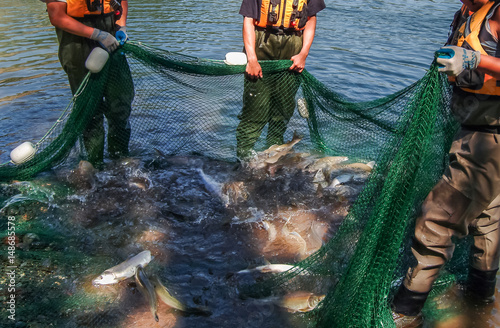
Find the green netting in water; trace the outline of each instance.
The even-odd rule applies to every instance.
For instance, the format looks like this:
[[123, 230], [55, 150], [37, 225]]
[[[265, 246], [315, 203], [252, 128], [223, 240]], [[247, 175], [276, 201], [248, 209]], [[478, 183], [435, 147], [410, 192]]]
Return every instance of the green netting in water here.
[[[408, 247], [414, 219], [424, 198], [442, 174], [447, 162], [446, 155], [458, 125], [449, 115], [450, 90], [447, 82], [433, 63], [425, 76], [414, 84], [388, 97], [367, 102], [354, 102], [336, 93], [306, 72], [296, 74], [288, 71], [289, 61], [261, 62], [265, 78], [257, 83], [244, 81], [245, 66], [230, 66], [221, 61], [201, 59], [155, 49], [130, 41], [112, 56], [126, 56], [132, 73], [134, 94], [130, 121], [132, 134], [128, 146], [131, 156], [146, 157], [159, 152], [164, 155], [199, 154], [209, 158], [235, 161], [238, 152], [248, 156], [273, 144], [290, 140], [294, 133], [304, 136], [296, 148], [320, 154], [348, 156], [351, 161], [376, 163], [366, 185], [333, 238], [318, 251], [296, 265], [294, 269], [242, 290], [242, 294], [255, 297], [293, 290], [303, 290], [327, 294], [325, 298], [316, 309], [307, 314], [313, 327], [387, 327], [391, 325], [389, 303], [393, 292], [409, 262]], [[109, 63], [103, 71], [89, 76], [62, 118], [38, 146], [38, 151], [33, 159], [21, 165], [6, 164], [0, 167], [0, 181], [27, 179], [64, 161], [98, 112], [105, 85], [113, 84], [116, 90], [130, 90], [130, 86], [121, 84]], [[250, 109], [246, 114], [241, 110], [244, 105]], [[294, 109], [298, 100], [300, 112]], [[448, 276], [441, 281], [451, 281]]]
[[[448, 117], [449, 93], [446, 80], [437, 73], [437, 66], [433, 64], [427, 74], [415, 84], [390, 97], [368, 103], [356, 104], [344, 103], [322, 108], [321, 114], [335, 116], [340, 111], [349, 111], [356, 123], [364, 120], [384, 128], [385, 132], [377, 131], [376, 135], [387, 138], [376, 158], [377, 164], [364, 188], [334, 237], [316, 253], [297, 264], [296, 268], [250, 288], [246, 292], [252, 296], [265, 295], [271, 291], [301, 289], [324, 291], [326, 284], [328, 292], [323, 302], [310, 314], [312, 327], [394, 327], [389, 307], [391, 298], [409, 264], [408, 248], [411, 237], [414, 219], [421, 203], [442, 173], [446, 164], [446, 154], [457, 127], [456, 122]], [[372, 110], [382, 113], [378, 118], [367, 114], [363, 119], [359, 117]], [[446, 275], [435, 284], [449, 285], [450, 277]], [[326, 125], [329, 119], [323, 117], [311, 127]], [[334, 141], [338, 136], [334, 131], [330, 140], [333, 148], [338, 147]], [[393, 112], [387, 109], [393, 109], [398, 117], [395, 125], [390, 116]], [[323, 99], [334, 98], [324, 90]], [[302, 278], [311, 275], [316, 276], [313, 280]], [[460, 264], [455, 263], [454, 268], [461, 268]], [[345, 139], [341, 145], [350, 144]], [[340, 123], [340, 131], [344, 128]]]

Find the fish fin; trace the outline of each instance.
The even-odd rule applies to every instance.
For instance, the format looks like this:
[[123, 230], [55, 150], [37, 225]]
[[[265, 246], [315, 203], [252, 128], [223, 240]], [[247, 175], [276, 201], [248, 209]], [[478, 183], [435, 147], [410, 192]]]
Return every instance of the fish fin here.
[[154, 148], [153, 146], [153, 151], [154, 149], [158, 156], [159, 155], [160, 157], [167, 158], [169, 157], [165, 155], [162, 151], [157, 148]]
[[324, 187], [322, 187], [324, 186], [320, 183], [317, 184], [316, 195], [320, 197], [321, 195], [322, 197]]

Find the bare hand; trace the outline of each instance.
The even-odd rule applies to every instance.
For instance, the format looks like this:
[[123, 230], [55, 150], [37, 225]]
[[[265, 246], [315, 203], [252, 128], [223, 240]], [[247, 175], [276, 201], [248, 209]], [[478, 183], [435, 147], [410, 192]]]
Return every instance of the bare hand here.
[[299, 54], [296, 55], [291, 57], [291, 59], [293, 63], [291, 67], [290, 66], [289, 70], [297, 71], [295, 72], [301, 73], [304, 69], [305, 68], [306, 56], [299, 53]]
[[263, 77], [262, 69], [259, 63], [255, 60], [256, 61], [248, 61], [246, 68], [246, 76], [251, 80], [256, 80]]

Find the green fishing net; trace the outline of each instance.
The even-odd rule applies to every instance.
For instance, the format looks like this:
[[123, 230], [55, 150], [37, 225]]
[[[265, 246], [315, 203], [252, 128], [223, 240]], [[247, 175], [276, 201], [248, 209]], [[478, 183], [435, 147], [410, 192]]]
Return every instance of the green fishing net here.
[[[129, 42], [114, 53], [102, 71], [88, 76], [57, 123], [37, 145], [37, 151], [33, 158], [22, 164], [8, 163], [0, 166], [0, 181], [27, 180], [42, 172], [62, 164], [76, 148], [83, 158], [93, 149], [82, 137], [96, 116], [102, 116], [99, 110], [110, 84], [116, 93], [126, 93], [131, 99], [130, 140], [126, 142], [131, 157], [144, 157], [194, 154], [231, 163], [249, 158], [272, 145], [288, 142], [295, 134], [304, 137], [295, 147], [298, 151], [313, 152], [322, 156], [346, 156], [353, 162], [367, 163], [374, 161], [375, 165], [364, 187], [333, 237], [317, 252], [296, 264], [294, 269], [249, 286], [241, 286], [242, 297], [261, 297], [287, 290], [305, 290], [327, 295], [318, 307], [305, 315], [309, 324], [315, 327], [390, 327], [392, 323], [389, 306], [393, 294], [410, 261], [409, 251], [413, 222], [423, 200], [440, 177], [447, 163], [447, 153], [458, 125], [449, 114], [450, 88], [445, 77], [437, 72], [436, 64], [432, 63], [424, 78], [390, 96], [367, 102], [355, 102], [336, 93], [306, 71], [298, 74], [288, 71], [291, 61], [266, 61], [261, 63], [265, 78], [257, 82], [245, 80], [243, 65], [228, 65], [224, 61], [203, 59], [157, 49], [139, 43]], [[103, 270], [115, 263], [84, 251], [78, 247], [81, 237], [64, 241], [71, 249], [64, 248], [53, 238], [43, 237], [60, 233], [64, 226], [38, 227], [36, 222], [28, 220], [19, 224], [17, 232], [36, 233], [38, 239], [47, 240], [45, 251], [18, 250], [18, 256], [34, 267], [41, 267], [49, 252], [63, 274], [65, 265], [78, 265], [84, 275], [90, 274], [89, 267], [92, 263]], [[61, 286], [61, 297], [52, 303], [39, 295], [40, 301], [23, 310], [29, 312], [52, 306], [54, 311], [64, 311], [68, 315], [91, 304], [98, 306], [107, 302], [106, 296], [84, 298]], [[453, 270], [462, 266], [452, 261], [448, 273], [436, 282], [446, 287], [462, 273]], [[9, 212], [4, 215], [28, 215], [25, 209], [12, 206], [13, 199], [4, 194], [2, 201], [9, 199], [11, 203], [3, 205]], [[20, 199], [20, 203], [45, 204], [50, 195], [48, 191], [39, 198]], [[126, 56], [129, 65], [113, 66], [113, 57]], [[105, 326], [89, 314], [87, 326]], [[119, 78], [124, 70], [130, 70], [133, 83]], [[46, 284], [54, 287], [54, 280], [41, 280], [38, 286], [42, 291]], [[2, 238], [7, 237], [7, 220], [3, 220]], [[106, 141], [106, 149], [113, 146]]]

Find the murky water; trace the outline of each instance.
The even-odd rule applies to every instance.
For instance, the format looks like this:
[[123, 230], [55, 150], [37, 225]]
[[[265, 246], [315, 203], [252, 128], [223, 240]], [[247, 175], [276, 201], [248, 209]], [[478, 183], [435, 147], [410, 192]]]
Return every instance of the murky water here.
[[[158, 158], [143, 161], [133, 160], [112, 164], [107, 169], [75, 180], [67, 167], [44, 174], [33, 181], [0, 185], [0, 199], [5, 207], [5, 214], [13, 216], [33, 234], [20, 233], [18, 247], [43, 259], [49, 253], [55, 256], [41, 261], [36, 267], [22, 266], [29, 258], [19, 259], [20, 272], [27, 281], [19, 286], [19, 326], [40, 327], [305, 327], [299, 316], [291, 315], [282, 308], [269, 303], [242, 300], [236, 295], [237, 271], [263, 264], [268, 260], [274, 263], [292, 263], [309, 255], [335, 231], [362, 185], [355, 185], [318, 197], [312, 175], [288, 165], [272, 169], [273, 175], [257, 171], [244, 175], [231, 164], [193, 157]], [[445, 42], [452, 14], [460, 5], [459, 1], [392, 0], [388, 1], [356, 0], [341, 2], [326, 0], [327, 8], [318, 15], [317, 35], [307, 62], [307, 69], [332, 89], [354, 100], [369, 100], [388, 95], [409, 85], [422, 77], [432, 60], [434, 51]], [[70, 101], [70, 93], [66, 78], [57, 60], [57, 42], [43, 3], [33, 0], [0, 0], [0, 162], [7, 161], [10, 150], [23, 140], [37, 141], [44, 135]], [[238, 13], [240, 1], [227, 1], [222, 5], [218, 1], [152, 0], [131, 2], [128, 29], [130, 38], [159, 48], [205, 58], [223, 59], [226, 52], [242, 50], [241, 17]], [[192, 307], [206, 307], [213, 313], [209, 316], [185, 315], [159, 302], [159, 323], [154, 323], [147, 300], [139, 293], [132, 278], [115, 285], [96, 288], [90, 282], [104, 270], [143, 250], [150, 249], [154, 257], [147, 271], [158, 274], [181, 301]], [[466, 318], [457, 316], [445, 322], [427, 322], [431, 327], [499, 327], [498, 304], [482, 308], [466, 306]], [[28, 280], [40, 280], [40, 286], [47, 286], [47, 294], [31, 288]], [[90, 298], [95, 306], [86, 304]], [[282, 232], [297, 232], [288, 236]]]

